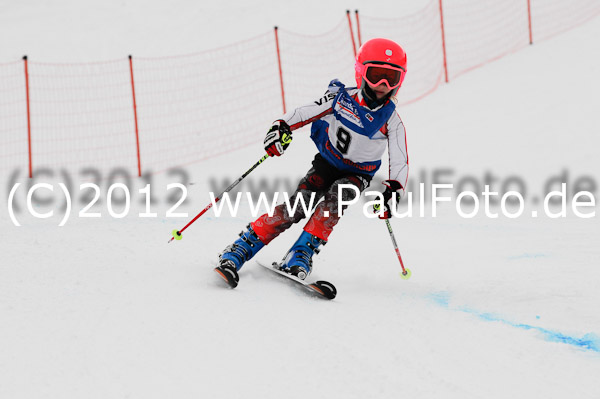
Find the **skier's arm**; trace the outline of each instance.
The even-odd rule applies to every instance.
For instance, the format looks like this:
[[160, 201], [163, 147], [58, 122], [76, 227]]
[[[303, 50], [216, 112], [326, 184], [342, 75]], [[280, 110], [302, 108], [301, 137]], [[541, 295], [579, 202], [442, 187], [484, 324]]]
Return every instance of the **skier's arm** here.
[[397, 113], [394, 113], [388, 122], [388, 142], [389, 164], [389, 179], [398, 182], [401, 187], [400, 191], [403, 196], [406, 188], [408, 177], [409, 165], [406, 141], [405, 127]]
[[298, 129], [319, 119], [328, 114], [332, 113], [332, 109], [331, 105], [335, 95], [328, 90], [323, 97], [309, 104], [297, 108], [292, 111], [287, 113], [281, 118], [275, 121], [264, 139], [264, 147], [267, 153], [271, 156], [281, 156], [289, 145], [291, 141], [291, 131]]
[[267, 134], [264, 141], [264, 148], [270, 156], [278, 156], [282, 155], [292, 139], [291, 132], [315, 121], [333, 112], [332, 104], [337, 92], [345, 86], [338, 81], [334, 79], [330, 84], [329, 88], [322, 97], [309, 104], [299, 107], [287, 113], [273, 123], [273, 125]]
[[313, 122], [333, 112], [332, 107], [332, 102], [336, 95], [328, 90], [324, 96], [308, 104], [299, 107], [283, 115], [280, 119], [286, 122], [292, 131], [293, 131]]

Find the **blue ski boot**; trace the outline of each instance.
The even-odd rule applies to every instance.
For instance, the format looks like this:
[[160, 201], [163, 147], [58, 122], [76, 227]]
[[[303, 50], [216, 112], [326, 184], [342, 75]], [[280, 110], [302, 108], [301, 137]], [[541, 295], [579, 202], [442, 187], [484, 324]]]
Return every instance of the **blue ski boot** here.
[[226, 247], [223, 252], [219, 255], [219, 266], [214, 269], [233, 289], [238, 285], [239, 279], [238, 272], [246, 261], [250, 260], [264, 245], [253, 230], [248, 224], [248, 231], [240, 233], [240, 237], [232, 244]]
[[326, 244], [327, 242], [305, 231], [303, 231], [299, 238], [290, 250], [284, 259], [280, 267], [283, 270], [303, 280], [311, 273], [312, 265], [312, 255], [319, 252], [318, 246]]

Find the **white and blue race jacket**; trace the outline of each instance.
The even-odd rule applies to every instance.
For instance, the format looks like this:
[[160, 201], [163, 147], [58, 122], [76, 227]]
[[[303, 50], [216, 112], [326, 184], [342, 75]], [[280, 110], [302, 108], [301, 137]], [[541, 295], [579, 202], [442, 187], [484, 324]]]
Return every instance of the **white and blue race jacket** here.
[[338, 169], [354, 173], [373, 176], [381, 165], [381, 159], [387, 145], [389, 158], [389, 179], [398, 181], [405, 189], [408, 176], [408, 158], [404, 125], [396, 110], [395, 98], [374, 109], [367, 108], [360, 90], [356, 88], [347, 88], [337, 80], [333, 80], [324, 96], [318, 100], [287, 113], [281, 118], [294, 130], [311, 123], [311, 137], [324, 158]]

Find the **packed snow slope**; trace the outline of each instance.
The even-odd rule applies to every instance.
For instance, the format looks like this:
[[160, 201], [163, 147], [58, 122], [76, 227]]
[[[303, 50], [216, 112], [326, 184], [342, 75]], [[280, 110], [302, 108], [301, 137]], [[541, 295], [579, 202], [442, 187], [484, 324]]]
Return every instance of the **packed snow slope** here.
[[[521, 218], [487, 217], [482, 208], [476, 218], [460, 218], [452, 202], [440, 204], [436, 218], [427, 200], [422, 218], [416, 201], [413, 217], [391, 220], [406, 265], [413, 271], [412, 279], [403, 282], [398, 275], [400, 268], [383, 221], [364, 217], [361, 202], [350, 208], [315, 261], [312, 278], [329, 280], [337, 286], [338, 296], [333, 302], [316, 299], [250, 261], [240, 272], [241, 284], [234, 290], [226, 288], [213, 271], [219, 253], [253, 217], [245, 199], [236, 216], [207, 214], [186, 230], [183, 240], [167, 244], [172, 230], [180, 228], [210, 201], [209, 193], [225, 186], [263, 156], [261, 144], [189, 166], [188, 202], [176, 212], [188, 212], [188, 217], [165, 217], [168, 176], [157, 176], [153, 184], [158, 200], [152, 209], [158, 217], [138, 217], [144, 210], [137, 186], [131, 188], [136, 203], [125, 219], [109, 216], [105, 196], [93, 210], [103, 214], [99, 219], [74, 216], [60, 228], [61, 214], [42, 220], [17, 214], [22, 227], [15, 227], [7, 212], [7, 195], [2, 196], [0, 219], [4, 232], [0, 248], [0, 398], [320, 398], [600, 398], [600, 290], [598, 217], [578, 218], [569, 207], [566, 218], [551, 219], [543, 214], [544, 183], [558, 175], [597, 193], [598, 173], [600, 61], [596, 38], [600, 36], [600, 19], [468, 73], [419, 102], [399, 110], [407, 129], [413, 187], [421, 180], [430, 185], [435, 171], [445, 171], [437, 180], [456, 184], [469, 176], [472, 191], [492, 173], [494, 191], [526, 188], [525, 210]], [[241, 186], [242, 192], [262, 184], [277, 190], [292, 185], [308, 170], [315, 149], [306, 128], [297, 132], [286, 156], [265, 161]], [[257, 256], [265, 262], [280, 259], [302, 230], [302, 222], [279, 237]], [[385, 174], [380, 172], [369, 189], [380, 190]], [[597, 205], [582, 212], [598, 211]], [[50, 210], [41, 204], [38, 212]]]

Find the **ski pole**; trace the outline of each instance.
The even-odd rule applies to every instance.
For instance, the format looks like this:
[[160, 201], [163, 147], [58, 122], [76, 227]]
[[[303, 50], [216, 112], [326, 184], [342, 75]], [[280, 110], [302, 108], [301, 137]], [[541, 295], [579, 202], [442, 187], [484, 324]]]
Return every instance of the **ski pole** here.
[[269, 154], [265, 154], [261, 159], [257, 161], [254, 165], [222, 192], [219, 196], [215, 198], [214, 202], [212, 202], [207, 206], [180, 230], [173, 230], [172, 237], [168, 242], [169, 243], [174, 240], [181, 240], [183, 231], [184, 231], [207, 211], [215, 204], [222, 199], [223, 195], [231, 190], [264, 161], [269, 158]]
[[[261, 159], [257, 161], [254, 165], [228, 187], [212, 202], [208, 205], [198, 214], [180, 230], [172, 230], [172, 238], [167, 242], [169, 243], [174, 240], [181, 240], [183, 231], [184, 231], [207, 211], [215, 204], [222, 199], [223, 195], [231, 190], [238, 184], [249, 174], [255, 169], [264, 161], [269, 158], [269, 154], [265, 154]], [[288, 133], [283, 135], [281, 140], [282, 144], [290, 144], [292, 140], [292, 136]]]
[[[400, 276], [402, 279], [407, 280], [411, 277], [412, 273], [409, 268], [405, 268], [395, 237], [392, 229], [391, 224], [388, 219], [385, 219], [386, 225], [392, 241], [395, 250], [402, 269]], [[375, 204], [374, 207], [375, 211], [378, 211], [380, 208], [378, 204]]]
[[410, 270], [404, 266], [402, 258], [395, 239], [391, 225], [388, 219], [385, 219], [386, 223], [392, 242], [399, 260], [402, 270], [401, 274], [400, 272], [400, 277], [405, 280], [408, 280], [411, 276], [412, 274]]

